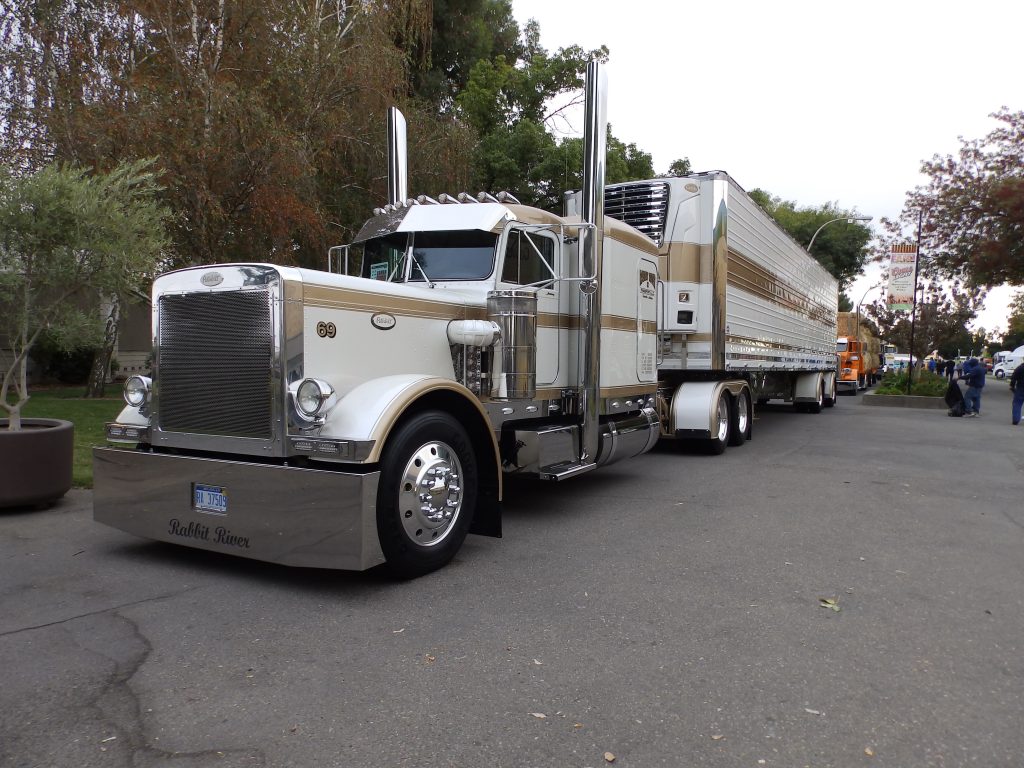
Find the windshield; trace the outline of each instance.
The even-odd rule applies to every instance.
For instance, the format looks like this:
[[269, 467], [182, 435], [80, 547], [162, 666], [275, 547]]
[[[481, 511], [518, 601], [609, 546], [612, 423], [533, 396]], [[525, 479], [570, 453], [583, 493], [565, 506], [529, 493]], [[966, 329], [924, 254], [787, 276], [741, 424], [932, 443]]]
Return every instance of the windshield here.
[[840, 353], [847, 351], [848, 345], [847, 340], [842, 340], [837, 342], [836, 351]]
[[[366, 241], [362, 246], [360, 277], [396, 282], [403, 282], [408, 272], [410, 281], [480, 280], [487, 277], [492, 273], [497, 234], [477, 230], [405, 233], [396, 233]], [[411, 267], [407, 268], [405, 257], [410, 244], [413, 244]]]
[[464, 231], [425, 232], [415, 233], [413, 251], [414, 261], [410, 281], [479, 280], [488, 276], [492, 273], [497, 234], [476, 230]]

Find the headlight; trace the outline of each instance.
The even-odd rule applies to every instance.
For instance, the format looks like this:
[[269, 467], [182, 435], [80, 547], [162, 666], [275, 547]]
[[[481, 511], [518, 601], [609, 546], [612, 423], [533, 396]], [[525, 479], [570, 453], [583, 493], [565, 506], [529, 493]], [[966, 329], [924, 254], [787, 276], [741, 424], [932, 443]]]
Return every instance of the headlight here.
[[306, 379], [297, 387], [295, 398], [296, 405], [301, 414], [311, 418], [320, 415], [325, 405], [334, 393], [333, 388], [325, 382], [317, 379]]
[[151, 380], [147, 377], [137, 375], [133, 375], [125, 381], [123, 395], [125, 402], [132, 407], [140, 407], [148, 401], [151, 388]]

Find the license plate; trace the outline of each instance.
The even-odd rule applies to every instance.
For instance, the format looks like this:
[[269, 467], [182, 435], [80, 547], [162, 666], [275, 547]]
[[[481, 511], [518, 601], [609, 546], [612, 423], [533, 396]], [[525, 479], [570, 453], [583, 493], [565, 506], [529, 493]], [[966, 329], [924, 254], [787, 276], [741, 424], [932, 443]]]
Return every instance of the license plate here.
[[223, 487], [193, 483], [193, 506], [196, 511], [220, 515], [227, 515], [227, 495]]

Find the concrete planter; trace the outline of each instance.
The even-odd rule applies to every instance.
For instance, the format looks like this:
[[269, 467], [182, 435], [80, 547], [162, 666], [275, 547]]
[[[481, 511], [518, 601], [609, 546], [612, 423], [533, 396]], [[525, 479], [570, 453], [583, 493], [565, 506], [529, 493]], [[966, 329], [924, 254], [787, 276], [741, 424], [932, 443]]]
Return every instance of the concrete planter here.
[[0, 418], [0, 508], [47, 505], [59, 499], [71, 488], [74, 441], [74, 425], [68, 421], [51, 419], [23, 418], [21, 431], [8, 431], [8, 420]]
[[861, 396], [863, 405], [924, 409], [944, 410], [949, 409], [942, 397], [903, 395], [882, 395], [872, 393]]

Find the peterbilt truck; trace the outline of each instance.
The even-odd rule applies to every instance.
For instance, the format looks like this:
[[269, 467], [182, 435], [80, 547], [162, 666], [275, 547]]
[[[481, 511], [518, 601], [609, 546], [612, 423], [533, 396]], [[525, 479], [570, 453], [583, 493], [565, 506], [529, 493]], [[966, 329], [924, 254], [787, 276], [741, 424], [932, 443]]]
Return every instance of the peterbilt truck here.
[[[773, 224], [724, 173], [604, 188], [605, 92], [601, 68], [593, 62], [587, 72], [584, 184], [560, 216], [519, 204], [509, 196], [406, 197], [403, 118], [394, 110], [389, 117], [389, 202], [366, 223], [351, 245], [333, 251], [328, 272], [255, 263], [195, 267], [164, 274], [153, 283], [153, 377], [133, 376], [125, 384], [126, 407], [106, 431], [114, 447], [94, 448], [94, 516], [97, 521], [145, 537], [294, 566], [364, 569], [383, 564], [400, 577], [423, 574], [451, 560], [468, 533], [501, 536], [502, 477], [511, 473], [560, 482], [650, 450], [660, 438], [700, 442], [714, 454], [751, 438], [753, 403], [781, 397], [815, 413], [834, 399], [836, 282]], [[621, 219], [604, 215], [605, 206], [617, 206]]]
[[846, 312], [839, 312], [837, 316], [838, 320], [838, 336], [836, 346], [839, 362], [839, 375], [837, 381], [838, 391], [848, 390], [853, 394], [874, 384], [879, 377], [883, 360], [881, 341], [875, 336], [872, 327], [856, 313]]

